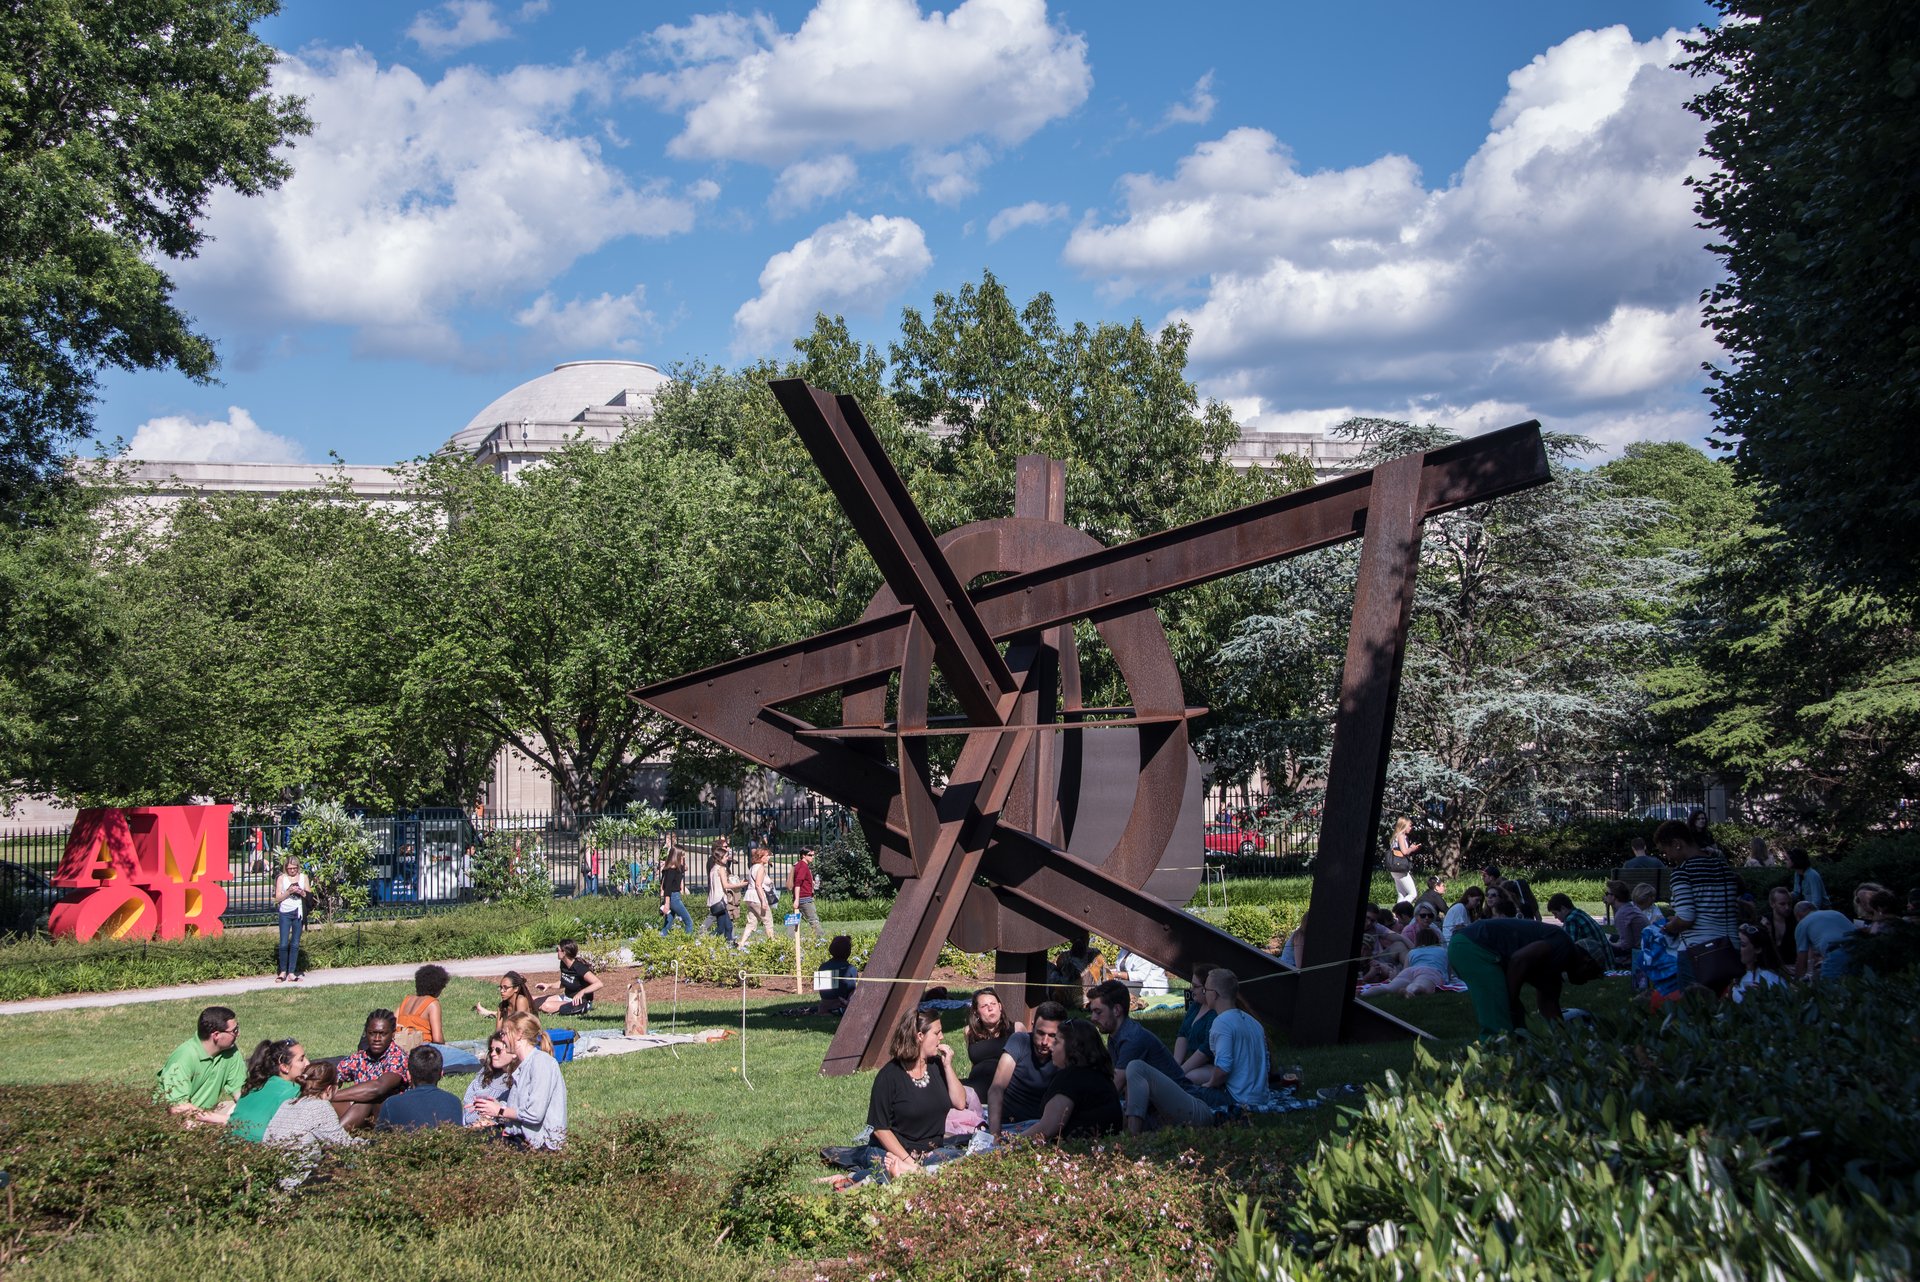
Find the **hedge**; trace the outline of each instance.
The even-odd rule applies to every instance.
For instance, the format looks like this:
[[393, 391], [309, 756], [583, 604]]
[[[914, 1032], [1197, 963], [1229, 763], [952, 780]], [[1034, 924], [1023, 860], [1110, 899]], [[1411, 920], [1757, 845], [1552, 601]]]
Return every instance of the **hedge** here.
[[1298, 1278], [1540, 1278], [1911, 1277], [1920, 1235], [1920, 1010], [1906, 983], [1871, 980], [1763, 990], [1742, 1003], [1629, 1009], [1599, 1021], [1503, 1039], [1444, 1064], [1421, 1051], [1410, 1077], [1371, 1091], [1340, 1137], [1324, 1142], [1301, 1176], [1303, 1195], [1270, 1226], [1262, 1209], [1242, 1203], [1236, 1240], [1215, 1257], [1226, 1282]]

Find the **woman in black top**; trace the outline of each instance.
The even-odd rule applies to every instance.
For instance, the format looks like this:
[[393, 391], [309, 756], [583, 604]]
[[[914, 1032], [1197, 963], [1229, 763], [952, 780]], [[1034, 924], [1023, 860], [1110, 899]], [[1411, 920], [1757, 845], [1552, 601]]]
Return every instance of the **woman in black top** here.
[[[975, 1100], [984, 1099], [991, 1085], [998, 1063], [1007, 1041], [1015, 1032], [1024, 1031], [1023, 1026], [1008, 1018], [995, 989], [988, 987], [977, 990], [971, 1001], [971, 1009], [965, 1030], [966, 1049], [969, 1059], [969, 1070], [962, 1087], [974, 1093]], [[975, 1101], [969, 1101], [970, 1108], [977, 1106]]]
[[873, 1129], [872, 1145], [882, 1151], [872, 1164], [877, 1174], [893, 1177], [921, 1168], [925, 1158], [941, 1147], [948, 1110], [962, 1108], [966, 1105], [960, 1082], [952, 1067], [952, 1048], [945, 1044], [938, 1014], [916, 1010], [906, 1015], [894, 1030], [890, 1047], [892, 1059], [878, 1071], [871, 1089], [868, 1122]]
[[1117, 1133], [1122, 1127], [1123, 1114], [1110, 1055], [1097, 1030], [1087, 1022], [1075, 1020], [1063, 1024], [1055, 1056], [1064, 1064], [1046, 1090], [1041, 1118], [1027, 1134], [1037, 1140], [1090, 1138]]
[[693, 920], [682, 899], [686, 862], [685, 854], [679, 849], [676, 836], [670, 833], [666, 839], [666, 847], [660, 878], [661, 904], [661, 921], [660, 932], [663, 936], [669, 933], [676, 918], [682, 923], [689, 935], [696, 933]]

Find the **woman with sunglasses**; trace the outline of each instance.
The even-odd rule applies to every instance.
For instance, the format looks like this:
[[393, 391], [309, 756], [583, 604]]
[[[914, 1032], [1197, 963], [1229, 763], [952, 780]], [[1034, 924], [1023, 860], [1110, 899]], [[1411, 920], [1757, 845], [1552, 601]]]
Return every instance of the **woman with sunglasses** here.
[[1417, 945], [1418, 935], [1422, 930], [1431, 929], [1438, 931], [1438, 915], [1431, 904], [1422, 901], [1413, 905], [1410, 919], [1402, 932], [1410, 945]]
[[492, 1123], [481, 1117], [475, 1108], [476, 1101], [482, 1099], [504, 1101], [512, 1087], [515, 1058], [504, 1032], [496, 1032], [488, 1039], [481, 1067], [469, 1083], [462, 1100], [462, 1124], [469, 1127], [490, 1127]]

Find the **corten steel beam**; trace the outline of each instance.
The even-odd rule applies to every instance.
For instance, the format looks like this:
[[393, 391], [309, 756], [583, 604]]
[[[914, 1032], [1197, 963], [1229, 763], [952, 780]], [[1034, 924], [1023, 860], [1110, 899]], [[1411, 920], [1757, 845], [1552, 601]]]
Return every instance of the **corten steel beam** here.
[[784, 379], [769, 384], [894, 593], [931, 636], [937, 662], [964, 709], [979, 722], [1003, 722], [1015, 686], [1011, 674], [931, 532], [853, 398], [815, 390], [799, 379]]
[[[969, 594], [982, 622], [996, 640], [1111, 610], [1362, 535], [1374, 473], [1368, 470], [1228, 513], [983, 585]], [[912, 612], [904, 609], [642, 688], [632, 696], [701, 733], [712, 731], [716, 713], [735, 725], [744, 714], [734, 702], [763, 695], [761, 702], [781, 703], [883, 676], [898, 668]], [[1425, 454], [1422, 519], [1543, 484], [1550, 478], [1537, 422], [1527, 422]], [[752, 758], [778, 770], [778, 762]]]
[[[1315, 862], [1304, 960], [1315, 963], [1357, 956], [1418, 563], [1422, 528], [1422, 459], [1412, 454], [1375, 469], [1330, 755], [1322, 825]], [[1298, 1045], [1324, 1045], [1348, 1039], [1348, 997], [1352, 994], [1358, 964], [1309, 971], [1300, 977], [1302, 998], [1291, 1021], [1291, 1040]]]

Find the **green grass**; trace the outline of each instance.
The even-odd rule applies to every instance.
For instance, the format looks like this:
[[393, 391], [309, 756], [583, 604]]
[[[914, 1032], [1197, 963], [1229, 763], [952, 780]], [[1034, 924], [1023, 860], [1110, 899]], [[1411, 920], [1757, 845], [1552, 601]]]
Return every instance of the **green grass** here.
[[[566, 1067], [571, 1122], [578, 1126], [633, 1111], [686, 1113], [699, 1118], [720, 1162], [758, 1148], [776, 1133], [793, 1135], [810, 1146], [845, 1143], [864, 1123], [870, 1076], [823, 1077], [818, 1070], [835, 1026], [829, 1019], [772, 1013], [794, 997], [749, 999], [746, 1024], [746, 1083], [741, 1079], [740, 1005], [736, 1002], [682, 1004], [681, 1028], [730, 1027], [736, 1036], [723, 1042], [578, 1061]], [[188, 1036], [205, 999], [0, 1016], [0, 1039], [16, 1051], [0, 1058], [0, 1084], [110, 1083], [146, 1088], [166, 1055]], [[312, 1055], [344, 1054], [354, 1048], [368, 1010], [395, 1006], [406, 992], [397, 984], [265, 990], [222, 999], [240, 1017], [243, 1052], [262, 1038], [295, 1036]], [[1299, 1065], [1308, 1087], [1379, 1081], [1389, 1069], [1404, 1073], [1413, 1063], [1412, 1042], [1311, 1048], [1275, 1047], [1275, 1064]], [[1466, 996], [1442, 993], [1412, 1000], [1384, 998], [1385, 1008], [1434, 1034], [1439, 1048], [1463, 1045], [1476, 1030]], [[495, 998], [496, 988], [481, 980], [454, 979], [442, 999], [448, 1038], [478, 1038], [491, 1030], [491, 1020], [473, 1013], [473, 1003]], [[1261, 1121], [1287, 1133], [1321, 1133], [1334, 1111], [1326, 1109]], [[606, 1016], [554, 1020], [555, 1026], [582, 1029], [619, 1027], [622, 1013], [609, 1006]], [[1170, 1044], [1177, 1030], [1178, 1013], [1147, 1013], [1141, 1022]], [[960, 1012], [947, 1012], [944, 1022], [956, 1051], [962, 1047]], [[671, 1011], [661, 1002], [651, 1011], [655, 1030], [666, 1030]], [[1588, 1001], [1600, 990], [1588, 989], [1578, 999]]]

